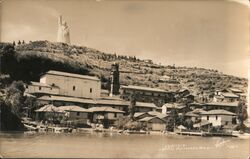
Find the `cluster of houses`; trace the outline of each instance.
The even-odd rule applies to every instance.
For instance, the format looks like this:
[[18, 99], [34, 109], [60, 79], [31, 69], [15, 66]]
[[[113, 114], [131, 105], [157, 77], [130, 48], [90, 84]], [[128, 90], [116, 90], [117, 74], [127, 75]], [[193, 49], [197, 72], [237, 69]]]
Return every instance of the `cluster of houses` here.
[[[35, 110], [36, 116], [36, 120], [47, 120], [52, 115], [67, 117], [68, 120], [79, 120], [85, 123], [102, 123], [105, 127], [114, 126], [116, 120], [123, 116], [128, 115], [131, 94], [136, 94], [135, 114], [134, 115], [135, 120], [146, 124], [149, 130], [165, 130], [167, 119], [171, 110], [174, 109], [178, 111], [178, 113], [185, 113], [185, 118], [189, 118], [195, 123], [193, 127], [201, 128], [209, 125], [231, 127], [236, 124], [236, 112], [239, 100], [246, 97], [243, 91], [236, 89], [224, 90], [215, 92], [213, 102], [205, 103], [195, 103], [195, 96], [191, 94], [187, 89], [176, 92], [167, 91], [162, 89], [138, 86], [131, 85], [119, 87], [119, 73], [112, 72], [111, 75], [113, 78], [111, 85], [111, 90], [109, 90], [109, 95], [107, 95], [106, 91], [101, 89], [101, 83], [100, 79], [96, 77], [56, 71], [50, 70], [42, 75], [40, 78], [40, 82], [31, 82], [25, 86], [26, 89], [25, 93], [36, 97], [38, 102], [40, 103], [40, 107]], [[182, 102], [176, 102], [176, 95], [180, 101], [184, 101], [189, 104], [188, 106]]]

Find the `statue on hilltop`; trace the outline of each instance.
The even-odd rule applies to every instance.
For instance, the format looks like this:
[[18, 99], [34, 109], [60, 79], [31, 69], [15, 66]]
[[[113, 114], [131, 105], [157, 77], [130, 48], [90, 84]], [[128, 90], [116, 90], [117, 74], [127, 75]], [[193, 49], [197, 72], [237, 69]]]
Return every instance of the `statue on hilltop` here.
[[70, 44], [70, 37], [69, 28], [66, 22], [62, 20], [62, 16], [60, 15], [58, 19], [58, 29], [57, 42], [60, 42]]

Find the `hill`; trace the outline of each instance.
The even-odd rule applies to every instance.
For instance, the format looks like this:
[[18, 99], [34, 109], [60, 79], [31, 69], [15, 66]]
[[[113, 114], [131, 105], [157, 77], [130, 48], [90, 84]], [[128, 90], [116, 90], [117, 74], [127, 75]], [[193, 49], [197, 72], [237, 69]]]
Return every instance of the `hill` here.
[[135, 57], [119, 55], [109, 53], [105, 53], [94, 49], [82, 46], [69, 45], [62, 43], [57, 43], [46, 41], [36, 41], [26, 44], [22, 44], [14, 47], [12, 44], [6, 43], [0, 43], [1, 71], [1, 78], [3, 84], [6, 80], [6, 76], [9, 76], [8, 80], [38, 81], [41, 74], [49, 70], [55, 70], [81, 74], [98, 76], [103, 83], [102, 88], [107, 89], [108, 85], [111, 64], [115, 62], [120, 64], [120, 83], [127, 86], [128, 84], [135, 85], [146, 86], [164, 89], [171, 91], [175, 91], [182, 88], [187, 88], [196, 94], [202, 92], [210, 94], [217, 89], [221, 89], [231, 87], [242, 88], [245, 92], [247, 88], [247, 79], [224, 74], [216, 70], [192, 67], [178, 67], [167, 65], [165, 66], [156, 64], [149, 60], [142, 60]]

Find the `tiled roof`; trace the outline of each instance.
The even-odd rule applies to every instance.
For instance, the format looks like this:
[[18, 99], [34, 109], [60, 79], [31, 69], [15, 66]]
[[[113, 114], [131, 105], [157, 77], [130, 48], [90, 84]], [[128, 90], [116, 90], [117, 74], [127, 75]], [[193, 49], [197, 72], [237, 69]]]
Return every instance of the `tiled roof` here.
[[[58, 101], [74, 102], [77, 103], [95, 104], [102, 105], [112, 105], [117, 106], [115, 105], [122, 106], [129, 106], [130, 102], [128, 101], [123, 100], [119, 99], [98, 99], [82, 98], [72, 97], [60, 96], [53, 95], [49, 96], [43, 96], [37, 99], [41, 100]], [[156, 105], [153, 103], [140, 102], [136, 102], [136, 107], [141, 107], [156, 108]]]
[[134, 115], [135, 119], [136, 118], [142, 115], [147, 114], [149, 113], [145, 112], [136, 112]]
[[232, 98], [238, 98], [239, 96], [233, 93], [221, 93], [222, 96]]
[[91, 112], [89, 110], [78, 106], [63, 106], [59, 107], [59, 109], [64, 111], [79, 112]]
[[153, 103], [140, 102], [136, 102], [136, 105], [134, 106], [139, 107], [145, 107], [152, 108], [156, 108], [156, 105]]
[[160, 113], [160, 112], [155, 111], [146, 112], [149, 113], [147, 114], [158, 117], [162, 119], [167, 117], [167, 115], [165, 114]]
[[64, 101], [71, 102], [80, 103], [95, 104], [94, 100], [92, 99], [87, 99], [81, 98], [71, 97], [59, 96], [55, 96], [51, 95], [53, 96], [43, 96], [37, 99], [42, 100], [57, 101]]
[[129, 89], [140, 90], [148, 91], [157, 92], [162, 92], [167, 93], [167, 91], [161, 89], [148, 87], [139, 86], [130, 85], [126, 86], [122, 86], [121, 88]]
[[162, 106], [166, 106], [168, 108], [172, 108], [181, 109], [187, 107], [185, 105], [177, 103], [167, 103]]
[[227, 106], [232, 107], [237, 107], [238, 106], [238, 102], [231, 102], [233, 103], [227, 102], [209, 102], [211, 103], [206, 103], [201, 105], [215, 106], [222, 106], [229, 107]]
[[239, 89], [235, 88], [229, 88], [229, 90], [231, 90], [233, 92], [239, 93], [243, 93], [243, 91]]
[[140, 121], [144, 122], [148, 122], [153, 119], [157, 118], [164, 122], [166, 121], [158, 117], [153, 116], [155, 117], [146, 117], [139, 120]]
[[83, 75], [71, 73], [57, 71], [51, 70], [47, 72], [43, 75], [43, 76], [47, 74], [49, 74], [61, 76], [71, 77], [78, 78], [86, 79], [100, 81], [99, 78], [92, 76]]
[[34, 111], [37, 112], [57, 112], [62, 113], [63, 111], [59, 109], [59, 108], [54, 106], [50, 104], [51, 105], [46, 105]]
[[217, 110], [212, 110], [205, 112], [201, 113], [201, 115], [230, 115], [234, 116], [237, 114], [221, 109], [215, 109]]
[[185, 116], [194, 117], [198, 117], [199, 115], [192, 112], [194, 111], [189, 111], [191, 112], [187, 112], [185, 115]]
[[51, 88], [53, 86], [43, 83], [35, 82], [31, 81], [31, 83], [30, 81], [31, 85], [44, 87], [48, 87]]
[[87, 109], [91, 112], [109, 112], [120, 113], [124, 113], [126, 112], [116, 109], [115, 109], [111, 107], [94, 107]]
[[128, 106], [129, 104], [129, 102], [127, 101], [122, 100], [118, 99], [97, 99], [95, 100], [96, 104], [105, 105], [121, 105]]

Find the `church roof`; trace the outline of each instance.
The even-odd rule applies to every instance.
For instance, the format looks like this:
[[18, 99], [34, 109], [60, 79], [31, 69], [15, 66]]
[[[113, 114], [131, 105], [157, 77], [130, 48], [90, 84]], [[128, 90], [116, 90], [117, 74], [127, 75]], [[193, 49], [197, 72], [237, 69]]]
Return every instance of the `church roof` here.
[[43, 76], [47, 74], [50, 74], [60, 76], [70, 77], [77, 78], [86, 79], [100, 81], [99, 78], [92, 76], [83, 75], [71, 73], [57, 71], [51, 70], [47, 72], [43, 75]]

